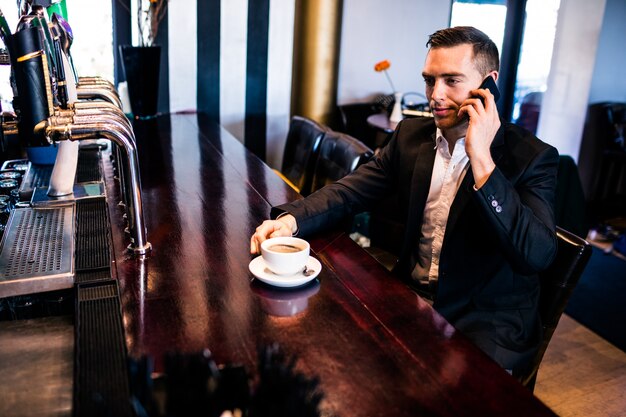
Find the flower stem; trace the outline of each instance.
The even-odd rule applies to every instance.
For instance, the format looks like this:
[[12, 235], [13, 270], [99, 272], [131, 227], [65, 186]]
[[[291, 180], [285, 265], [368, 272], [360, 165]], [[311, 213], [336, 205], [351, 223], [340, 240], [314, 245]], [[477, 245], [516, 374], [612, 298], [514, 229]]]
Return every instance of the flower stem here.
[[392, 92], [395, 93], [396, 91], [391, 79], [389, 75], [387, 70], [384, 70], [384, 72], [389, 82], [392, 89]]

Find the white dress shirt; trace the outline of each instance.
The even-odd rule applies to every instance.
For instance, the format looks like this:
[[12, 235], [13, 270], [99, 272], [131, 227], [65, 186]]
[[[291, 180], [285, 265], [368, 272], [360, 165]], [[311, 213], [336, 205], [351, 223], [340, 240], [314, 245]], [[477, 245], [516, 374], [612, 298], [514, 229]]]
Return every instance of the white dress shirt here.
[[412, 279], [424, 284], [437, 282], [439, 270], [439, 260], [450, 208], [459, 187], [469, 167], [469, 159], [465, 150], [465, 137], [456, 140], [452, 155], [449, 151], [449, 143], [443, 136], [441, 131], [437, 128], [435, 145], [436, 151], [429, 192], [425, 206], [417, 256], [417, 263], [412, 273]]

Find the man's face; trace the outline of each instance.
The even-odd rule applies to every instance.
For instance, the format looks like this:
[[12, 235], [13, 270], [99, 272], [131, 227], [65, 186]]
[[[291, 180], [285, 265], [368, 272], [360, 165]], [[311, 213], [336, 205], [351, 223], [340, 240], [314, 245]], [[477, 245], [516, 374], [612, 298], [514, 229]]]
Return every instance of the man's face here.
[[443, 131], [447, 139], [455, 139], [465, 135], [468, 124], [467, 116], [459, 117], [458, 112], [463, 101], [470, 97], [470, 90], [478, 88], [484, 78], [475, 67], [473, 49], [471, 44], [463, 44], [447, 48], [442, 47], [430, 49], [427, 55], [422, 74], [426, 85], [426, 95], [437, 126]]

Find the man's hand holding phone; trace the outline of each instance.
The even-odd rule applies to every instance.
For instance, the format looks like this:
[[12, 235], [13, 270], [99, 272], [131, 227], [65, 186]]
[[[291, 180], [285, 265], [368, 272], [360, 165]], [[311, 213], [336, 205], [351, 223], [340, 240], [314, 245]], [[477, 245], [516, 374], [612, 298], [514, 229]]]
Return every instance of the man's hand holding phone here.
[[488, 75], [478, 89], [470, 91], [471, 97], [464, 101], [458, 113], [469, 116], [469, 123], [465, 141], [466, 152], [470, 160], [475, 181], [476, 188], [480, 188], [484, 184], [495, 167], [495, 164], [491, 158], [490, 149], [491, 144], [501, 124], [496, 106], [496, 102], [500, 95], [494, 79], [491, 75]]

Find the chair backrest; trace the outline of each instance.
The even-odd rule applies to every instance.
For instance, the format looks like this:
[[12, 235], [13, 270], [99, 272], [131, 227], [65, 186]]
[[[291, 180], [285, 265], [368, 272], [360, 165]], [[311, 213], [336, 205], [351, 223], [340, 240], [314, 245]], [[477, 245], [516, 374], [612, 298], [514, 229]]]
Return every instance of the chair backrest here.
[[571, 294], [587, 264], [592, 252], [591, 245], [584, 239], [557, 226], [557, 234], [558, 246], [557, 253], [550, 267], [546, 270], [539, 274], [541, 284], [540, 291], [540, 300], [539, 311], [542, 322], [543, 332], [543, 341], [528, 370], [520, 376], [520, 381], [530, 389], [534, 389], [537, 372], [549, 343]]
[[284, 149], [281, 173], [296, 186], [300, 194], [305, 196], [310, 193], [314, 170], [317, 157], [322, 139], [328, 128], [306, 117], [295, 115], [291, 119]]
[[374, 103], [368, 102], [364, 103], [350, 103], [337, 106], [341, 116], [342, 125], [340, 130], [361, 141], [367, 146], [371, 148], [375, 148], [376, 132], [367, 122], [367, 118], [371, 115], [381, 112], [380, 107]]
[[360, 165], [368, 161], [373, 155], [373, 151], [359, 140], [347, 134], [334, 131], [329, 129], [325, 134], [321, 144], [319, 153], [316, 164], [311, 189], [311, 193], [326, 185], [336, 181], [353, 171]]
[[558, 226], [581, 237], [585, 237], [591, 225], [587, 220], [584, 194], [577, 166], [573, 158], [567, 155], [560, 155], [559, 159], [556, 190], [555, 197], [555, 219]]
[[[609, 174], [605, 168], [607, 156], [616, 151], [623, 153], [626, 149], [620, 146], [620, 140], [623, 140], [623, 127], [626, 123], [626, 102], [602, 102], [589, 105], [587, 112], [578, 158], [578, 165], [583, 188], [587, 201], [601, 205], [615, 197], [620, 190], [623, 196], [625, 186], [623, 182], [606, 187], [611, 177], [617, 178], [615, 173]], [[600, 211], [605, 212], [605, 207], [600, 207]]]

